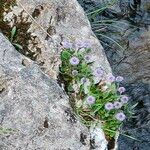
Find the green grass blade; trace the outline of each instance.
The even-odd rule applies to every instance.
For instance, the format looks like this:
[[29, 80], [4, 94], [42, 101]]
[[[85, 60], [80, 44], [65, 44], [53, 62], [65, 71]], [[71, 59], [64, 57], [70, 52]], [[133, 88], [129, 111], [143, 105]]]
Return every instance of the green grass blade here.
[[14, 26], [11, 31], [11, 39], [10, 39], [12, 43], [14, 37], [16, 33], [16, 29], [17, 31], [16, 26]]
[[111, 24], [104, 23], [100, 24], [92, 24], [92, 26], [95, 26], [91, 28], [94, 29], [95, 27], [96, 25], [96, 27], [101, 26], [105, 26], [103, 25], [107, 26], [111, 26], [118, 29], [123, 30], [125, 29], [121, 27], [120, 26]]
[[98, 33], [98, 34], [95, 35], [99, 35], [103, 37], [108, 39], [114, 43], [121, 49], [124, 51], [125, 50], [118, 42], [111, 38], [103, 34]]

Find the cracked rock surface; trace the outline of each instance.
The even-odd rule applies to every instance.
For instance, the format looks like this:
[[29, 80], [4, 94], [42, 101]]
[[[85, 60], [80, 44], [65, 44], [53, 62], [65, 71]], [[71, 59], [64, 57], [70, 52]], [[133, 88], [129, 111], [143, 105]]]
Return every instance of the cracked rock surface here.
[[[48, 74], [52, 77], [56, 79], [57, 78], [60, 61], [59, 56], [61, 49], [61, 42], [64, 40], [68, 40], [72, 42], [79, 40], [87, 40], [91, 43], [93, 52], [97, 60], [95, 66], [97, 67], [101, 66], [107, 73], [112, 71], [111, 70], [108, 62], [102, 47], [98, 40], [93, 33], [89, 22], [82, 8], [76, 0], [50, 0], [52, 1], [46, 0], [33, 0], [35, 1], [30, 0], [26, 1], [27, 0], [16, 0], [16, 4], [7, 12], [5, 12], [3, 20], [8, 22], [7, 23], [11, 26], [15, 25], [20, 28], [19, 31], [23, 33], [21, 37], [23, 41], [26, 41], [26, 45], [23, 45], [24, 42], [17, 40], [26, 48], [23, 52], [25, 56], [29, 56], [40, 64], [42, 69]], [[28, 27], [23, 31], [21, 29], [24, 24]], [[26, 40], [26, 34], [28, 38]], [[18, 36], [20, 35], [18, 31]], [[46, 31], [48, 34], [47, 36]]]
[[[43, 73], [39, 67], [31, 62], [29, 66], [22, 66], [21, 62], [24, 56], [18, 53], [13, 47], [5, 38], [1, 33], [0, 36], [0, 124], [2, 128], [9, 131], [0, 133], [0, 150], [15, 150], [19, 149], [24, 150], [31, 150], [35, 149], [44, 150], [75, 150], [79, 149], [83, 150], [87, 150], [90, 148], [89, 143], [89, 134], [88, 130], [85, 126], [81, 124], [72, 112], [69, 103], [68, 98], [63, 91], [55, 81]], [[14, 130], [12, 131], [8, 130], [9, 129]]]
[[[89, 132], [87, 128], [79, 122], [77, 117], [73, 114], [69, 103], [69, 99], [54, 79], [57, 79], [60, 62], [60, 53], [62, 49], [61, 41], [67, 40], [74, 42], [77, 40], [87, 40], [91, 43], [92, 49], [91, 55], [95, 55], [95, 61], [93, 67], [101, 67], [105, 73], [110, 73], [111, 69], [101, 45], [93, 33], [89, 22], [83, 10], [76, 0], [41, 0], [16, 0], [14, 4], [8, 10], [3, 13], [3, 20], [11, 28], [16, 25], [17, 29], [17, 33], [14, 42], [16, 42], [23, 46], [23, 50], [16, 51], [10, 43], [6, 40], [2, 34], [0, 34], [0, 122], [3, 129], [8, 131], [0, 135], [0, 147], [3, 150], [14, 150], [19, 149], [24, 150], [28, 149], [51, 150], [87, 150], [91, 149], [90, 142], [90, 135], [93, 134], [93, 138], [97, 137], [95, 141], [99, 142], [94, 143], [92, 138], [92, 143], [97, 150], [104, 150], [107, 146], [107, 142], [101, 129], [98, 133], [93, 128], [93, 133]], [[7, 130], [12, 129], [13, 131]]]

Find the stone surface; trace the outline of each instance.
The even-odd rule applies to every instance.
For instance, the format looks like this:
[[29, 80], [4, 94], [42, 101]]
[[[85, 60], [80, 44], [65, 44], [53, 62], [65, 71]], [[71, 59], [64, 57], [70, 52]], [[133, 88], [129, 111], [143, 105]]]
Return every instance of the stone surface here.
[[8, 41], [0, 33], [0, 126], [4, 129], [12, 129], [13, 131], [4, 132], [0, 132], [0, 150], [14, 150], [18, 149], [25, 150], [33, 150], [37, 149], [42, 150], [70, 150], [78, 150], [76, 149], [86, 150], [90, 148], [89, 141], [90, 143], [88, 129], [83, 125], [81, 125], [75, 115], [73, 114], [69, 104], [68, 98], [66, 95], [56, 82], [43, 73], [39, 67], [31, 62], [29, 66], [22, 66], [22, 59], [25, 59], [25, 57], [18, 53]]
[[[8, 84], [10, 89], [14, 88], [16, 92], [12, 93], [7, 92], [11, 95], [6, 95], [6, 102], [10, 103], [7, 96], [11, 96], [18, 97], [17, 99], [20, 104], [21, 101], [21, 108], [17, 111], [25, 110], [23, 116], [28, 115], [27, 120], [32, 121], [27, 125], [26, 132], [15, 136], [5, 140], [11, 143], [13, 138], [18, 138], [14, 145], [19, 147], [21, 140], [26, 141], [24, 145], [34, 137], [33, 130], [35, 135], [42, 135], [38, 136], [27, 145], [27, 149], [31, 147], [36, 149], [36, 145], [38, 148], [39, 139], [44, 143], [45, 141], [51, 139], [49, 144], [44, 144], [38, 149], [49, 149], [48, 146], [51, 145], [50, 149], [68, 149], [66, 148], [75, 149], [90, 149], [89, 142], [90, 142], [89, 137], [91, 133], [87, 131], [87, 129], [79, 123], [72, 124], [72, 127], [65, 119], [65, 111], [69, 116], [70, 112], [67, 108], [70, 107], [68, 103], [68, 99], [63, 98], [58, 101], [59, 94], [56, 90], [61, 90], [55, 82], [51, 79], [48, 79], [44, 73], [51, 77], [56, 80], [59, 72], [60, 58], [60, 53], [62, 49], [62, 41], [67, 40], [74, 42], [78, 40], [87, 40], [91, 43], [92, 49], [91, 55], [95, 55], [96, 58], [93, 67], [101, 67], [105, 73], [110, 73], [111, 69], [101, 45], [93, 33], [89, 22], [83, 10], [76, 0], [67, 1], [69, 0], [33, 0], [16, 0], [16, 4], [12, 6], [6, 11], [3, 14], [3, 21], [11, 27], [16, 26], [18, 31], [14, 40], [16, 42], [23, 46], [23, 50], [19, 50], [19, 52], [36, 62], [44, 72], [43, 74], [40, 69], [36, 66], [30, 64], [34, 63], [25, 58], [18, 61], [26, 66], [20, 66], [19, 72], [15, 69], [15, 73], [10, 73], [13, 79]], [[94, 135], [92, 141], [95, 137], [101, 141], [95, 144], [96, 149], [105, 150], [107, 142], [101, 129], [98, 132], [100, 137]], [[48, 116], [50, 126], [54, 126], [52, 132], [42, 126]], [[30, 115], [35, 115], [32, 111], [32, 104], [36, 107], [35, 110], [42, 118], [38, 117], [32, 120]], [[7, 75], [10, 70], [6, 68], [7, 64], [3, 66], [2, 71]], [[17, 126], [17, 130], [22, 130], [25, 120], [23, 120], [20, 125]], [[58, 127], [54, 125], [53, 120], [58, 120]], [[35, 101], [39, 98], [37, 103], [42, 106], [35, 106]], [[29, 103], [31, 106], [28, 111], [25, 109]], [[14, 126], [11, 124], [7, 126], [7, 122], [6, 127], [10, 128]], [[34, 101], [30, 104], [31, 99], [35, 97]], [[51, 141], [55, 136], [52, 135], [56, 135], [56, 140]], [[46, 101], [41, 102], [40, 99], [46, 99]], [[56, 101], [51, 104], [51, 100]], [[52, 106], [46, 107], [50, 103]], [[33, 122], [37, 120], [37, 125]], [[53, 104], [57, 107], [53, 108]], [[57, 119], [57, 111], [59, 115]], [[64, 134], [64, 130], [68, 132]], [[97, 132], [93, 130], [95, 135]], [[22, 99], [27, 100], [22, 102]], [[40, 111], [43, 107], [43, 112]], [[55, 144], [57, 140], [58, 145]], [[18, 90], [22, 87], [21, 91]], [[75, 121], [72, 118], [71, 121]], [[29, 128], [32, 126], [33, 124], [33, 128]], [[24, 137], [27, 140], [23, 140]], [[15, 120], [11, 115], [12, 119]], [[25, 133], [29, 136], [24, 135]]]
[[23, 34], [30, 34], [29, 38], [27, 43], [27, 47], [28, 51], [24, 50], [24, 54], [27, 55], [32, 52], [36, 56], [35, 60], [40, 64], [43, 69], [47, 73], [52, 77], [56, 79], [58, 74], [58, 67], [60, 63], [59, 56], [61, 49], [61, 42], [66, 39], [73, 42], [77, 40], [87, 40], [91, 43], [94, 55], [96, 54], [97, 60], [94, 66], [97, 67], [101, 66], [107, 73], [111, 71], [110, 67], [102, 47], [101, 45], [93, 33], [91, 29], [90, 24], [83, 10], [76, 0], [70, 0], [72, 1], [64, 0], [51, 0], [53, 1], [45, 0], [34, 0], [36, 1], [28, 0], [29, 1], [23, 0], [16, 0], [16, 5], [10, 10], [6, 13], [4, 13], [4, 18], [3, 20], [7, 21], [9, 25], [13, 26], [14, 25], [19, 26], [19, 24], [25, 23], [29, 25], [27, 29]]

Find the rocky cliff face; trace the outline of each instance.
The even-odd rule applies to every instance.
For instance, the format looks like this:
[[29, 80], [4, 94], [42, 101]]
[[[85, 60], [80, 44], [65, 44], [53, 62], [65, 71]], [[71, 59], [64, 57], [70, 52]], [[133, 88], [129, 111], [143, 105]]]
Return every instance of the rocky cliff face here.
[[37, 65], [31, 64], [27, 67], [23, 66], [21, 62], [25, 57], [18, 53], [4, 37], [0, 33], [0, 76], [1, 74], [0, 83], [0, 115], [0, 119], [2, 130], [0, 137], [0, 147], [2, 150], [29, 149], [59, 149], [57, 150], [66, 149], [81, 149], [85, 150], [89, 149], [89, 136], [88, 129], [84, 126], [79, 123], [72, 111], [69, 105], [68, 98], [63, 91], [55, 81], [47, 76], [41, 71]]
[[[141, 141], [141, 142], [122, 136], [119, 137], [119, 150], [123, 150], [126, 149], [131, 150], [135, 149], [144, 150], [148, 150], [150, 146], [150, 142], [149, 138], [150, 134], [150, 130], [149, 126], [150, 120], [150, 104], [149, 100], [150, 94], [150, 37], [150, 22], [149, 18], [150, 14], [150, 1], [146, 0], [139, 0], [135, 1], [129, 0], [119, 0], [117, 4], [112, 7], [108, 9], [103, 13], [97, 15], [91, 22], [102, 20], [100, 19], [111, 20], [118, 20], [113, 23], [108, 22], [110, 26], [104, 25], [108, 29], [101, 33], [117, 41], [122, 45], [127, 48], [124, 52], [120, 49], [119, 49], [109, 40], [105, 38], [99, 37], [99, 39], [106, 43], [104, 44], [107, 57], [111, 65], [113, 72], [116, 74], [122, 75], [125, 79], [124, 86], [126, 86], [127, 91], [131, 98], [130, 102], [134, 104], [137, 103], [137, 107], [135, 107], [134, 112], [134, 117], [125, 123], [124, 124], [123, 132], [136, 138]], [[106, 4], [111, 0], [78, 0], [87, 11], [97, 7], [101, 8], [105, 4]], [[99, 28], [104, 28], [104, 26], [99, 26]], [[125, 42], [127, 44], [122, 44]], [[105, 44], [110, 44], [107, 46]]]
[[[23, 49], [17, 52], [14, 48], [2, 34], [0, 34], [0, 123], [1, 127], [0, 140], [0, 148], [3, 150], [29, 149], [52, 150], [86, 150], [91, 149], [90, 141], [92, 140], [92, 144], [95, 149], [102, 150], [106, 149], [107, 143], [103, 133], [102, 133], [101, 129], [97, 131], [92, 128], [90, 133], [86, 127], [80, 123], [78, 119], [74, 114], [70, 106], [68, 98], [55, 79], [57, 79], [59, 66], [60, 62], [59, 55], [61, 51], [61, 42], [66, 39], [71, 41], [82, 40], [88, 40], [92, 45], [92, 53], [95, 55], [96, 59], [94, 66], [97, 67], [102, 67], [106, 73], [111, 72], [110, 67], [102, 47], [92, 31], [89, 23], [82, 9], [79, 5], [76, 0], [55, 0], [51, 1], [47, 0], [34, 0], [36, 1], [28, 0], [15, 0], [13, 5], [4, 9], [0, 16], [2, 21], [0, 26], [2, 32], [9, 36], [10, 27], [17, 26], [17, 34], [14, 40], [23, 46]], [[91, 134], [94, 139], [90, 139]]]

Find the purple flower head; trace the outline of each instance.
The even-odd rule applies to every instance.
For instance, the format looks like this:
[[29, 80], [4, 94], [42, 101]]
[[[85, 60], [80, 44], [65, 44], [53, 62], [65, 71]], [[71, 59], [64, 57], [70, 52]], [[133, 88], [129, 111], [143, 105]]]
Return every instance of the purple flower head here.
[[108, 110], [112, 110], [114, 108], [112, 103], [109, 102], [105, 104], [105, 109]]
[[114, 108], [116, 109], [120, 109], [122, 107], [122, 103], [117, 101], [115, 102], [114, 103]]
[[76, 57], [75, 56], [70, 59], [70, 64], [73, 65], [78, 65], [80, 61], [80, 60]]
[[77, 42], [76, 40], [75, 46], [77, 49], [84, 48], [90, 48], [91, 46], [91, 45], [88, 41], [84, 41], [78, 40]]
[[84, 77], [82, 78], [81, 79], [81, 83], [84, 84], [90, 81], [89, 80], [89, 79]]
[[63, 41], [62, 44], [64, 48], [68, 49], [73, 47], [73, 44], [67, 41]]
[[114, 76], [110, 74], [109, 76], [108, 74], [107, 81], [109, 81], [111, 83], [115, 81], [115, 77]]
[[103, 70], [99, 67], [100, 68], [96, 68], [94, 71], [94, 75], [97, 77], [101, 77], [103, 74]]
[[90, 55], [86, 55], [84, 58], [84, 60], [88, 63], [93, 62], [93, 60], [91, 56]]
[[86, 98], [86, 102], [90, 105], [94, 104], [95, 102], [95, 97], [91, 96], [89, 96]]
[[79, 73], [78, 72], [77, 70], [73, 70], [72, 73], [73, 76], [75, 76]]
[[127, 90], [123, 87], [119, 87], [118, 90], [120, 93], [121, 94]]
[[122, 121], [126, 118], [125, 114], [122, 112], [120, 112], [116, 114], [115, 117], [117, 120]]
[[125, 79], [121, 76], [117, 76], [116, 78], [116, 82], [121, 82]]
[[128, 102], [129, 98], [130, 97], [124, 96], [122, 96], [121, 99], [121, 101], [123, 104]]

